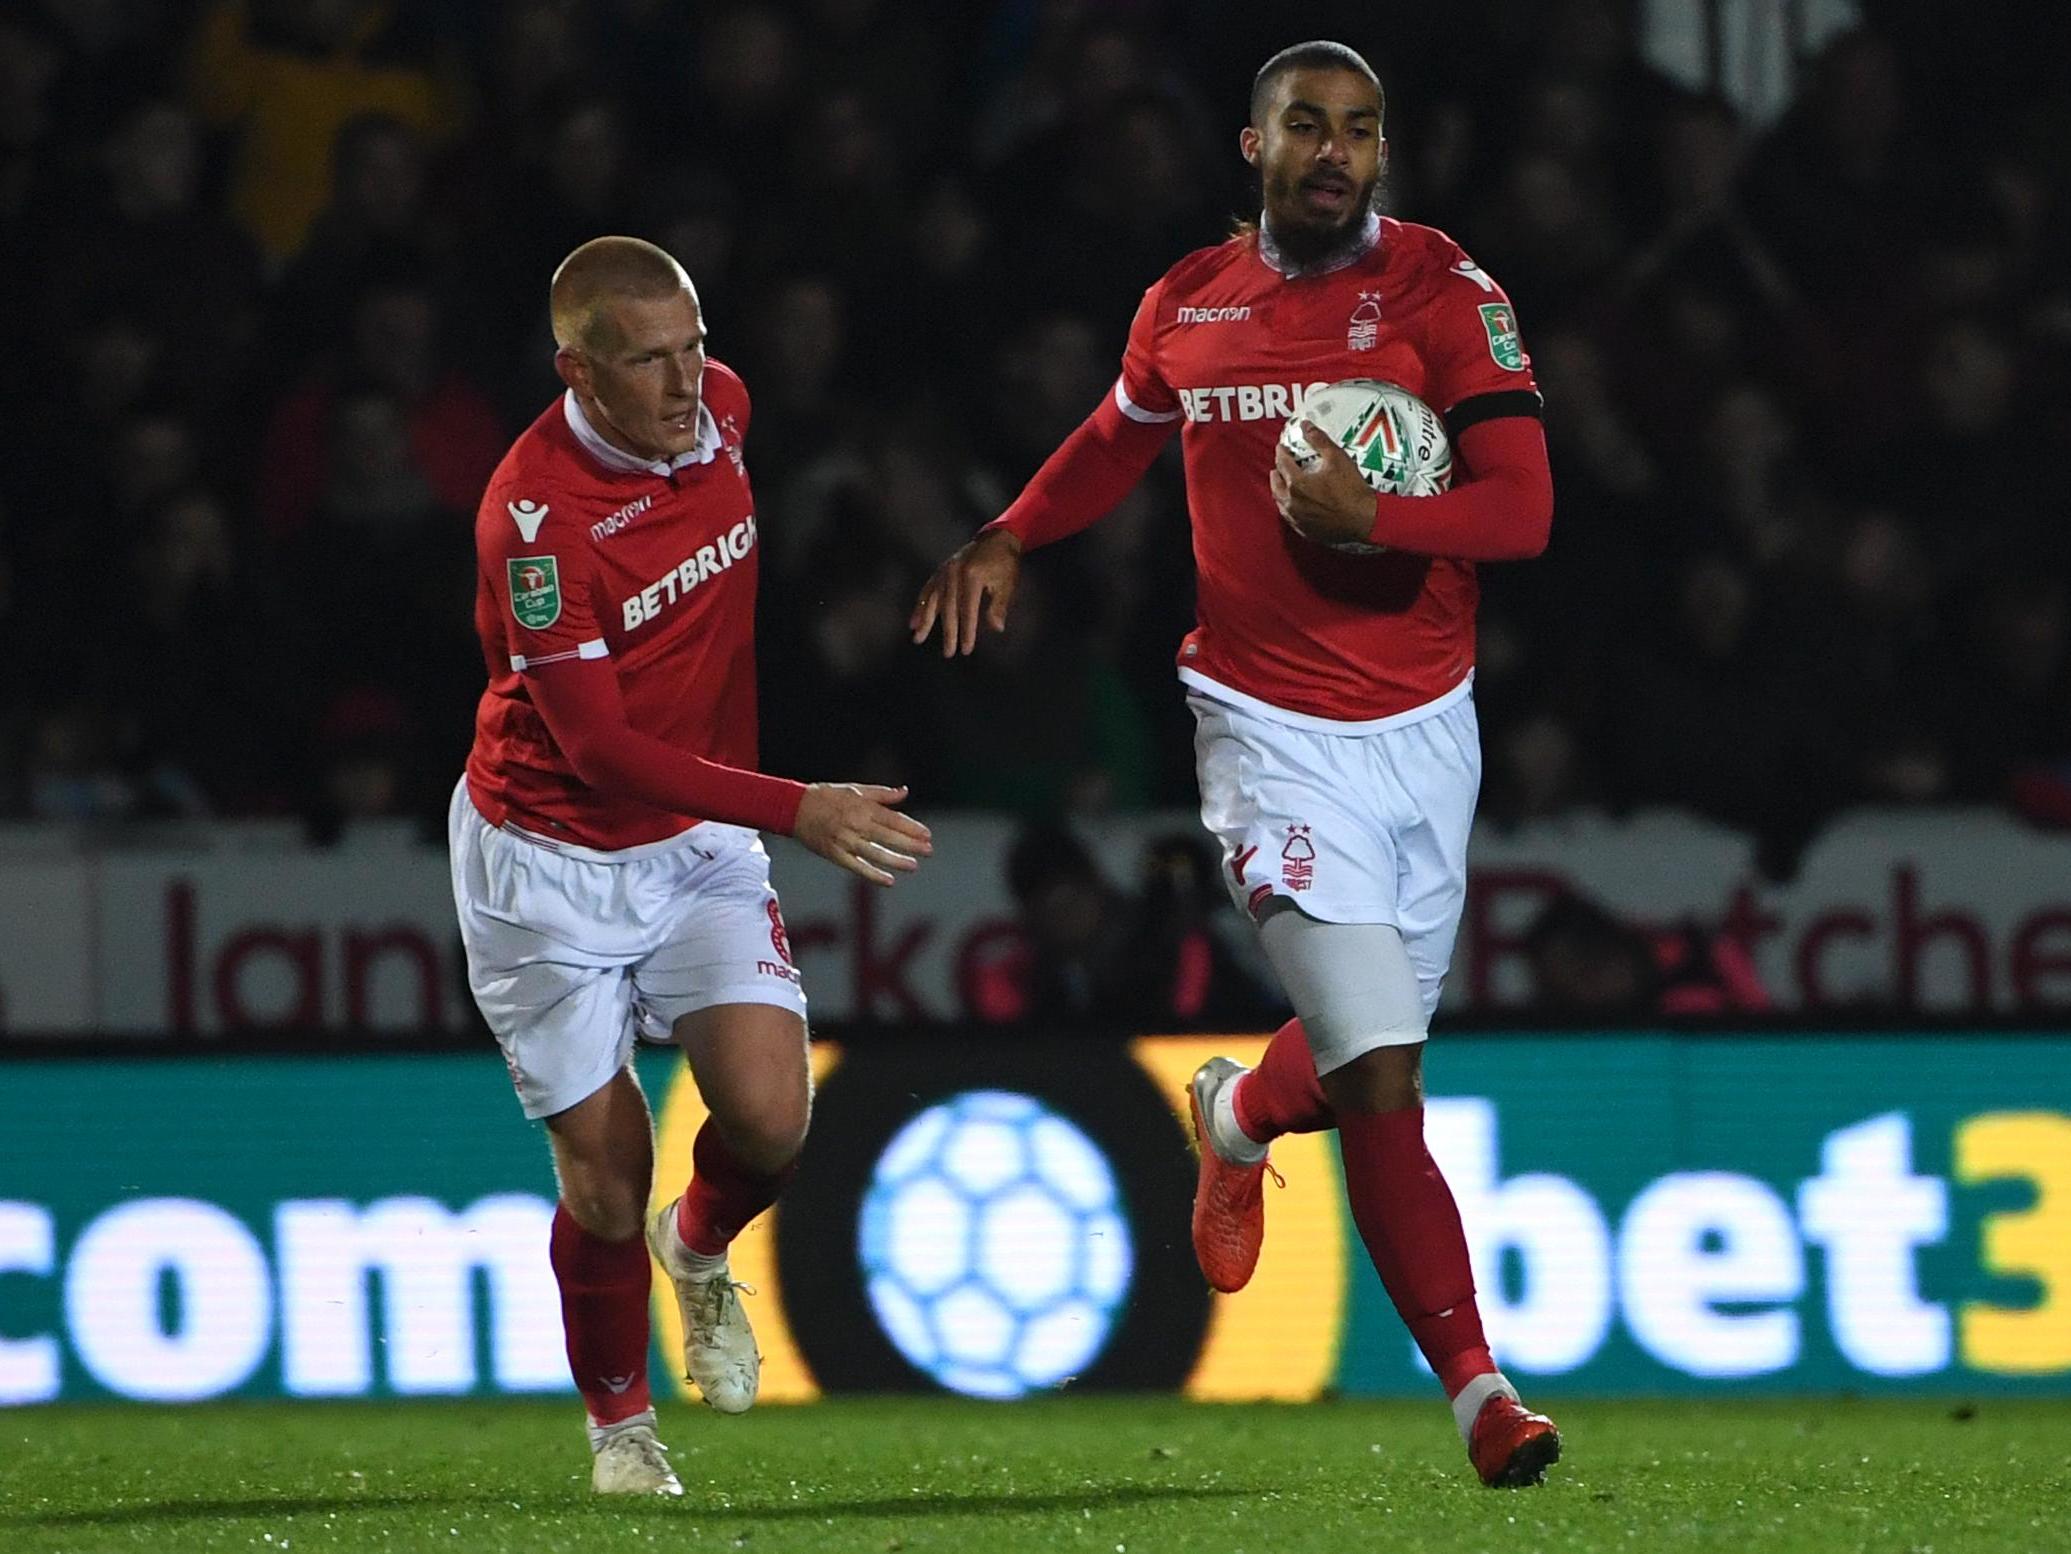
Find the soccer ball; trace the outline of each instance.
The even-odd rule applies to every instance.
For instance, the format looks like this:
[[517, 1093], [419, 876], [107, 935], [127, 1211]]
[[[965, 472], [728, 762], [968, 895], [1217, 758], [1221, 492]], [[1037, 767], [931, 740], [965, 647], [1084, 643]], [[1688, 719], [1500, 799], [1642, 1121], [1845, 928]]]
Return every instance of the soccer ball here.
[[919, 1113], [896, 1134], [877, 1162], [861, 1209], [858, 1250], [869, 1301], [886, 1335], [909, 1362], [945, 1387], [968, 1395], [1003, 1399], [1058, 1385], [1096, 1360], [1113, 1331], [1132, 1278], [1132, 1244], [1112, 1167], [1081, 1128], [1027, 1094], [989, 1090], [965, 1092]]
[[[1401, 386], [1374, 379], [1352, 379], [1324, 386], [1309, 394], [1283, 428], [1279, 441], [1306, 470], [1320, 463], [1302, 426], [1304, 420], [1312, 421], [1350, 455], [1363, 478], [1377, 491], [1410, 496], [1434, 495], [1450, 488], [1453, 452], [1442, 420], [1430, 406]], [[1356, 553], [1378, 553], [1386, 548], [1356, 541], [1331, 547]]]

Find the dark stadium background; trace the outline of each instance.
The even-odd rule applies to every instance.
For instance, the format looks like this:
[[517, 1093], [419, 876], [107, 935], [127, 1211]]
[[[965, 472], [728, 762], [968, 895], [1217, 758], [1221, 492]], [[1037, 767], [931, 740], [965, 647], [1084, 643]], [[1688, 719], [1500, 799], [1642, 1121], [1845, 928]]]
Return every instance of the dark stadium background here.
[[1493, 820], [1668, 801], [1793, 842], [1842, 805], [1977, 800], [2061, 820], [2071, 746], [2061, 448], [2071, 427], [2064, 95], [2040, 56], [1975, 12], [1880, 3], [1789, 71], [1791, 107], [1766, 123], [1648, 63], [1629, 8], [1613, 3], [1265, 7], [825, 0], [794, 4], [157, 4], [48, 0], [0, 21], [8, 444], [0, 486], [0, 629], [16, 671], [0, 747], [0, 807], [23, 819], [438, 813], [464, 746], [480, 669], [469, 639], [467, 522], [486, 469], [554, 392], [541, 303], [552, 264], [587, 235], [635, 231], [679, 251], [703, 290], [718, 351], [756, 394], [754, 470], [772, 544], [765, 584], [767, 763], [783, 771], [908, 779], [928, 804], [1048, 812], [1189, 802], [1190, 747], [1168, 660], [1189, 608], [1176, 463], [1088, 542], [1043, 560], [1009, 641], [952, 671], [906, 649], [896, 625], [932, 562], [1001, 504], [1106, 387], [1135, 298], [1168, 263], [1251, 210], [1233, 139], [1250, 70], [1295, 31], [1342, 36], [1370, 50], [1389, 87], [1389, 210], [1453, 231], [1515, 295], [1545, 388], [1561, 506], [1546, 560], [1489, 570], [1482, 677]]
[[[400, 821], [434, 844], [483, 674], [469, 619], [472, 505], [501, 450], [555, 392], [542, 298], [553, 263], [589, 235], [633, 231], [671, 247], [698, 280], [719, 353], [756, 396], [751, 464], [768, 541], [761, 612], [765, 766], [790, 775], [909, 782], [926, 814], [974, 808], [1067, 827], [1192, 803], [1191, 736], [1169, 657], [1190, 616], [1190, 580], [1176, 455], [1108, 523], [1030, 566], [1012, 631], [954, 667], [907, 645], [900, 625], [927, 569], [1004, 502], [1110, 383], [1127, 319], [1148, 281], [1253, 208], [1234, 140], [1250, 72], [1292, 37], [1339, 36], [1368, 51], [1388, 85], [1388, 210], [1451, 230], [1515, 296], [1545, 394], [1559, 499], [1551, 551], [1533, 564], [1486, 568], [1478, 687], [1487, 756], [1483, 833], [1667, 805], [1746, 837], [1758, 878], [1783, 882], [1840, 813], [1966, 809], [2037, 829], [2071, 824], [2071, 605], [2062, 449], [2071, 433], [2071, 105], [2012, 8], [1897, 1], [1262, 5], [884, 0], [700, 3], [31, 0], [0, 21], [0, 336], [9, 455], [0, 465], [0, 815], [102, 843], [172, 835], [163, 822], [281, 820], [319, 848]], [[1762, 1005], [1712, 899], [1658, 922], [1578, 897], [1541, 924], [1542, 1005], [1591, 1012], [1711, 1007]], [[1167, 871], [1095, 863], [1110, 941], [1147, 953], [1174, 912], [1220, 914], [1201, 846], [1172, 841]], [[1196, 1017], [1252, 1021], [1263, 990], [1241, 974]], [[1016, 881], [1024, 910], [1072, 865]]]

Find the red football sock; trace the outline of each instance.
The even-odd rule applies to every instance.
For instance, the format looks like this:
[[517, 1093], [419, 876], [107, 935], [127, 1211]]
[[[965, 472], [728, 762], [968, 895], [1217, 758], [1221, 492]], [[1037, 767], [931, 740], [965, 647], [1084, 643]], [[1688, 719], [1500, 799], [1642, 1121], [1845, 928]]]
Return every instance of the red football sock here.
[[1421, 1106], [1386, 1113], [1345, 1115], [1339, 1118], [1341, 1153], [1352, 1214], [1374, 1266], [1409, 1331], [1451, 1398], [1475, 1376], [1495, 1371], [1476, 1307], [1468, 1249], [1455, 1199], [1425, 1145]]
[[572, 1375], [595, 1425], [609, 1425], [652, 1407], [648, 1378], [650, 1264], [648, 1251], [640, 1235], [621, 1242], [606, 1241], [582, 1227], [563, 1205], [558, 1205], [550, 1234], [550, 1260], [560, 1292], [568, 1357]]
[[1301, 1021], [1291, 1019], [1277, 1031], [1256, 1068], [1238, 1081], [1233, 1098], [1234, 1115], [1241, 1130], [1256, 1143], [1267, 1143], [1282, 1134], [1322, 1131], [1335, 1126], [1336, 1119], [1322, 1089]]
[[747, 1224], [773, 1204], [796, 1170], [796, 1160], [774, 1175], [753, 1173], [735, 1158], [712, 1121], [708, 1117], [695, 1137], [693, 1148], [693, 1176], [678, 1205], [678, 1231], [689, 1250], [708, 1257], [720, 1255]]

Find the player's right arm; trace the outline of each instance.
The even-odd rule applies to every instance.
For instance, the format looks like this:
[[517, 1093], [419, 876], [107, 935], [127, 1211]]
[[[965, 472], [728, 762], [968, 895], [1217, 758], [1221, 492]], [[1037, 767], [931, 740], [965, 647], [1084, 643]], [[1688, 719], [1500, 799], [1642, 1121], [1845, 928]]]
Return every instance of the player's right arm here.
[[981, 618], [995, 632], [1005, 627], [1023, 552], [1071, 536], [1107, 515], [1139, 481], [1181, 422], [1178, 397], [1156, 372], [1152, 344], [1162, 281], [1148, 290], [1133, 320], [1120, 374], [1111, 393], [1047, 460], [1009, 508], [939, 567], [923, 588], [909, 622], [915, 644], [923, 643], [939, 620], [945, 658], [974, 650]]
[[478, 527], [478, 550], [511, 668], [521, 676], [528, 699], [578, 780], [601, 795], [658, 809], [793, 836], [810, 850], [874, 883], [889, 884], [931, 849], [927, 827], [889, 807], [904, 799], [907, 790], [844, 784], [804, 784], [710, 761], [637, 728], [631, 723], [602, 628], [596, 619], [584, 557], [535, 525], [530, 541], [505, 516], [507, 492], [492, 485]]
[[912, 872], [932, 847], [927, 827], [890, 807], [906, 799], [907, 788], [828, 783], [804, 784], [706, 760], [634, 727], [628, 719], [615, 670], [607, 658], [573, 658], [524, 673], [532, 702], [565, 758], [584, 785], [609, 796], [634, 800], [658, 809], [789, 835], [813, 852], [878, 885], [894, 883], [894, 872]]

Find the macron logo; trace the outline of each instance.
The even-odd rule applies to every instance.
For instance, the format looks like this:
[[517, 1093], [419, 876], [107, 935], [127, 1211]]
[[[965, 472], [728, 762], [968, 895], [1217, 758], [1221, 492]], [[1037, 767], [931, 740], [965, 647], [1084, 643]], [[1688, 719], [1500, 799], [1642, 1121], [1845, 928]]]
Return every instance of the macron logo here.
[[650, 493], [622, 507], [605, 519], [591, 526], [592, 538], [600, 541], [628, 526], [641, 514], [648, 510], [655, 502], [655, 495]]
[[1182, 306], [1176, 310], [1176, 322], [1180, 324], [1198, 324], [1243, 321], [1250, 316], [1251, 310], [1250, 306], [1230, 306], [1208, 307]]
[[550, 510], [548, 505], [521, 499], [507, 503], [507, 511], [515, 523], [524, 542], [529, 545], [533, 543]]

